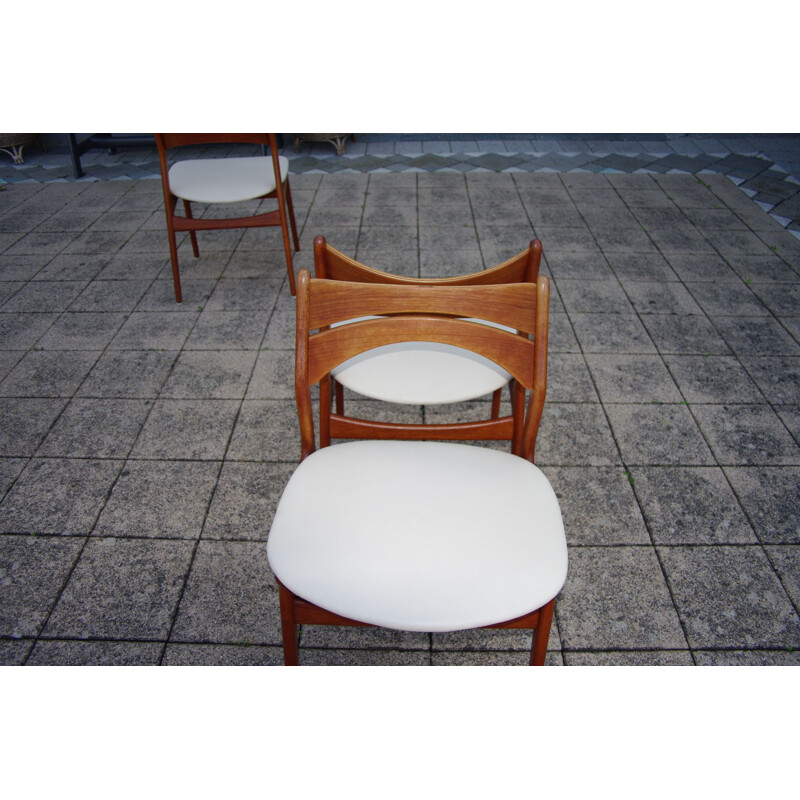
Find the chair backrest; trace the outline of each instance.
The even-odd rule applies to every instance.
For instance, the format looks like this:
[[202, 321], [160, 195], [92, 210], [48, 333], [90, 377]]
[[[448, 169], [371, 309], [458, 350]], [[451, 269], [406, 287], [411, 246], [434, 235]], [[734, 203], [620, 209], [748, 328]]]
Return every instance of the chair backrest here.
[[328, 245], [324, 236], [317, 236], [314, 241], [314, 257], [316, 277], [344, 281], [401, 285], [427, 285], [460, 286], [517, 283], [525, 281], [535, 283], [538, 277], [542, 253], [542, 244], [538, 239], [532, 240], [525, 251], [492, 268], [478, 272], [455, 277], [439, 278], [415, 278], [395, 275], [369, 267], [354, 260]]
[[237, 143], [258, 144], [268, 146], [277, 145], [277, 138], [275, 134], [261, 133], [158, 133], [154, 134], [158, 148], [166, 150], [181, 146], [226, 143]]
[[[549, 300], [549, 279], [541, 275], [536, 283], [461, 286], [443, 285], [409, 285], [358, 283], [312, 278], [307, 270], [302, 270], [298, 281], [295, 386], [301, 433], [302, 459], [315, 450], [315, 437], [310, 388], [315, 385], [329, 383], [330, 370], [347, 360], [376, 347], [403, 342], [431, 342], [460, 347], [490, 359], [511, 374], [522, 391], [531, 391], [524, 422], [521, 455], [532, 462], [536, 436], [544, 404], [546, 385]], [[380, 438], [408, 438], [402, 425], [383, 424]], [[429, 438], [474, 439], [467, 431], [439, 436], [433, 431]], [[463, 318], [476, 318], [519, 331], [515, 333]], [[342, 325], [336, 323], [363, 317], [373, 318]]]

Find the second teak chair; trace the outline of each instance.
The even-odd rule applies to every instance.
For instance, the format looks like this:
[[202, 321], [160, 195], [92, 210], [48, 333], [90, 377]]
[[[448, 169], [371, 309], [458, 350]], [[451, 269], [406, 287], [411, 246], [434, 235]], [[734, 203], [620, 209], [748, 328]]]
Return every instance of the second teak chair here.
[[[288, 159], [279, 155], [276, 134], [234, 134], [158, 133], [154, 135], [158, 147], [176, 302], [183, 302], [178, 260], [177, 232], [189, 231], [194, 257], [200, 257], [196, 231], [201, 230], [280, 226], [291, 293], [295, 295], [295, 280], [292, 256], [292, 242], [296, 251], [300, 249], [289, 182]], [[174, 148], [222, 143], [259, 145], [270, 148], [270, 155], [176, 160], [170, 167], [168, 163], [168, 151]], [[192, 202], [211, 205], [247, 202], [263, 198], [277, 198], [277, 208], [264, 212], [229, 218], [193, 217]], [[182, 200], [184, 215], [176, 214], [178, 200]], [[292, 241], [288, 238], [291, 224]]]

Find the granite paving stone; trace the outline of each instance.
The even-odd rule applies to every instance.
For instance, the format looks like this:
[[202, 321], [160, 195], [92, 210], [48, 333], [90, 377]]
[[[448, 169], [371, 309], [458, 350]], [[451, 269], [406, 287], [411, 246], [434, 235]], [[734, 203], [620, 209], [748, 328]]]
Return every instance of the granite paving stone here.
[[67, 403], [63, 399], [29, 398], [6, 398], [0, 406], [0, 456], [29, 456], [33, 454]]
[[299, 428], [296, 406], [294, 400], [269, 401], [245, 400], [242, 404], [230, 442], [226, 457], [233, 460], [258, 461], [298, 461], [300, 453]]
[[43, 260], [41, 256], [32, 255], [22, 256], [12, 256], [0, 255], [0, 279], [3, 281], [26, 281], [30, 279], [35, 278], [37, 274], [43, 270]]
[[266, 541], [278, 501], [294, 469], [292, 464], [282, 464], [226, 461], [222, 468], [204, 525], [202, 535], [203, 539], [216, 539]]
[[626, 314], [632, 312], [632, 306], [621, 286], [617, 280], [588, 280], [584, 281], [556, 278], [555, 283], [567, 311], [570, 315], [587, 314]]
[[564, 659], [566, 666], [693, 666], [695, 662], [689, 650], [663, 650], [615, 651], [605, 652], [600, 651], [582, 652], [578, 651], [565, 653]]
[[739, 283], [737, 273], [732, 269], [728, 260], [732, 255], [724, 259], [715, 253], [700, 255], [685, 253], [672, 253], [668, 255], [669, 265], [681, 280], [688, 282], [699, 282], [706, 281], [714, 283], [732, 282]]
[[598, 395], [584, 356], [576, 353], [560, 353], [558, 357], [548, 361], [548, 371], [547, 402], [573, 403], [599, 402]]
[[620, 458], [605, 415], [600, 405], [595, 403], [580, 404], [564, 403], [551, 403], [545, 405], [537, 442], [536, 462], [541, 465], [578, 466], [612, 466], [620, 463]]
[[800, 445], [800, 403], [793, 405], [784, 405], [776, 407], [776, 412], [796, 440]]
[[155, 402], [130, 454], [131, 458], [154, 459], [182, 459], [221, 460], [224, 456], [240, 404], [237, 400], [211, 400], [160, 399]]
[[129, 315], [108, 346], [110, 350], [150, 350], [179, 351], [186, 341], [198, 319], [198, 312], [188, 313], [138, 311]]
[[126, 351], [107, 350], [100, 357], [76, 393], [78, 397], [111, 398], [156, 398], [168, 376], [177, 356], [177, 351], [130, 350]]
[[725, 467], [725, 472], [760, 541], [771, 544], [800, 544], [800, 479], [795, 469], [778, 467]]
[[765, 548], [769, 560], [797, 610], [800, 605], [800, 563], [798, 546], [789, 545], [787, 546], [769, 546]]
[[47, 258], [43, 260], [40, 256], [31, 256], [32, 261], [28, 262], [21, 255], [14, 258], [16, 269], [12, 271], [2, 270], [5, 279], [6, 274], [9, 278], [15, 274], [20, 274], [20, 269], [29, 266], [33, 273], [33, 265], [38, 265], [38, 269], [30, 277], [35, 281], [79, 282], [83, 286], [99, 274], [109, 260], [109, 256], [105, 254], [66, 254], [62, 253], [51, 259]]
[[693, 547], [662, 547], [658, 548], [690, 645], [694, 648], [726, 647], [741, 648], [797, 648], [800, 644], [800, 619], [762, 549], [758, 546], [697, 546]]
[[585, 357], [602, 403], [648, 402], [679, 403], [683, 398], [660, 356], [654, 355], [632, 355], [592, 354]]
[[294, 352], [289, 350], [264, 350], [258, 354], [245, 396], [247, 400], [282, 399], [294, 399], [295, 395], [294, 380]]
[[709, 404], [693, 406], [693, 412], [703, 433], [720, 463], [728, 465], [800, 465], [800, 449], [775, 412], [767, 405], [723, 405]]
[[75, 459], [36, 459], [30, 461], [0, 504], [0, 531], [13, 533], [48, 534], [83, 536], [90, 532], [106, 500], [108, 494], [122, 466], [122, 461]]
[[167, 666], [277, 666], [283, 664], [283, 652], [281, 646], [233, 645], [187, 644], [174, 643], [167, 645], [162, 663]]
[[219, 472], [220, 464], [212, 462], [161, 461], [130, 461], [122, 469], [93, 531], [94, 536], [191, 539], [198, 538], [213, 494]]
[[560, 502], [568, 545], [645, 545], [650, 543], [649, 535], [632, 487], [631, 478], [622, 467], [545, 467], [543, 469]]
[[607, 258], [610, 266], [617, 278], [624, 283], [626, 290], [630, 289], [629, 284], [636, 281], [659, 282], [677, 281], [677, 276], [667, 261], [661, 254], [619, 253], [609, 253]]
[[145, 399], [115, 399], [75, 398], [67, 405], [38, 449], [37, 456], [83, 458], [123, 458], [127, 456], [152, 408], [153, 401]]
[[717, 467], [636, 467], [630, 473], [632, 486], [639, 501], [651, 535], [655, 544], [755, 544], [757, 540], [722, 470]]
[[45, 398], [50, 397], [71, 397], [76, 391], [95, 364], [98, 357], [97, 352], [69, 352], [37, 351], [33, 350], [26, 354], [0, 383], [0, 396], [33, 397]]
[[175, 299], [173, 282], [169, 273], [170, 279], [159, 279], [154, 281], [137, 306], [135, 311], [146, 312], [170, 311], [173, 315], [176, 311], [189, 314], [202, 310], [217, 285], [216, 280], [206, 279], [194, 279], [189, 271], [182, 269], [181, 274], [182, 304], [176, 304]]
[[265, 543], [258, 542], [217, 541], [200, 541], [170, 637], [170, 642], [213, 642], [219, 644], [258, 645], [279, 645], [281, 641], [278, 590], [267, 560]]
[[666, 355], [664, 360], [684, 399], [690, 404], [701, 403], [763, 403], [765, 398], [739, 361], [730, 356], [696, 355]]
[[687, 406], [672, 404], [616, 404], [604, 406], [624, 461], [628, 465], [713, 465], [713, 456]]
[[750, 667], [773, 666], [800, 666], [800, 652], [792, 648], [785, 650], [706, 650], [698, 649], [693, 651], [696, 662], [699, 666], [746, 666]]
[[0, 640], [0, 663], [4, 666], [20, 666], [24, 664], [31, 650], [34, 639], [10, 639], [8, 640]]
[[795, 263], [795, 268], [775, 254], [766, 255], [734, 254], [726, 255], [726, 260], [733, 270], [755, 291], [764, 288], [760, 284], [776, 283], [780, 284], [800, 282], [800, 273], [796, 270], [800, 267], [800, 263]]
[[[640, 317], [632, 313], [592, 313], [571, 315], [570, 320], [581, 349], [586, 353], [656, 353], [656, 347], [650, 334], [644, 326]], [[660, 317], [657, 319], [668, 319], [671, 323], [673, 318]]]
[[650, 337], [660, 353], [664, 354], [731, 355], [731, 349], [719, 333], [716, 326], [703, 315], [664, 315], [649, 314], [640, 316], [641, 322], [645, 327], [649, 342]]
[[254, 350], [258, 348], [265, 334], [269, 313], [268, 309], [244, 311], [215, 311], [206, 309], [202, 312], [185, 345], [186, 350]]
[[613, 280], [614, 275], [608, 261], [602, 254], [588, 253], [566, 253], [558, 251], [550, 252], [548, 248], [544, 253], [544, 260], [548, 268], [548, 273], [559, 281], [566, 280]]
[[33, 666], [153, 666], [159, 663], [163, 645], [155, 642], [134, 642], [92, 641], [61, 639], [50, 640], [40, 639], [36, 644], [27, 660], [27, 664]]
[[0, 500], [4, 497], [28, 462], [26, 458], [0, 458]]
[[[370, 627], [366, 628], [340, 627], [312, 625], [303, 625], [300, 635], [300, 648], [360, 649], [409, 650], [421, 650], [427, 653], [431, 647], [431, 634]], [[480, 631], [487, 643], [494, 631]]]
[[256, 353], [236, 350], [230, 351], [191, 351], [187, 350], [179, 355], [161, 392], [161, 398], [184, 399], [234, 399], [243, 397], [256, 359]]
[[87, 281], [31, 281], [15, 292], [13, 296], [4, 303], [2, 307], [4, 312], [60, 312], [65, 310], [87, 285]]
[[620, 648], [629, 650], [686, 649], [687, 643], [665, 579], [654, 551], [649, 547], [606, 547], [588, 546], [573, 548], [570, 552], [570, 562], [567, 582], [556, 605], [556, 615], [562, 642], [566, 652], [573, 650]]
[[194, 546], [192, 542], [111, 538], [99, 538], [88, 541], [42, 633], [49, 638], [153, 640], [164, 641], [168, 633]]
[[144, 280], [104, 280], [93, 282], [82, 291], [80, 295], [69, 304], [69, 311], [133, 311], [149, 287], [151, 282]]
[[81, 312], [66, 312], [55, 321], [38, 343], [41, 348], [53, 350], [103, 350], [125, 322], [127, 316], [123, 313]]
[[61, 587], [80, 551], [83, 539], [1, 535], [0, 540], [0, 635], [14, 639], [36, 636], [45, 622]]
[[623, 280], [622, 286], [637, 313], [644, 314], [667, 314], [674, 315], [678, 314], [687, 315], [704, 313], [701, 308], [689, 293], [685, 285], [676, 282], [662, 281], [657, 282], [644, 280], [636, 281]]

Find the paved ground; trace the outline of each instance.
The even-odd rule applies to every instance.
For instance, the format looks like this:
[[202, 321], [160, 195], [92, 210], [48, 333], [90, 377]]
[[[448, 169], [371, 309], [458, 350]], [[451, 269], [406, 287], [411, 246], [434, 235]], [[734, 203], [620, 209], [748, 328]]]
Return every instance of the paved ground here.
[[[541, 237], [553, 286], [549, 391], [536, 455], [561, 498], [570, 549], [570, 574], [558, 603], [548, 659], [550, 664], [799, 664], [800, 634], [800, 241], [723, 172], [615, 171], [492, 171], [488, 161], [468, 169], [402, 164], [396, 140], [377, 166], [325, 155], [318, 145], [294, 159], [292, 186], [303, 237], [296, 267], [310, 267], [312, 237], [323, 232], [334, 246], [374, 266], [419, 275], [455, 274], [493, 265]], [[201, 260], [182, 245], [184, 304], [174, 304], [159, 181], [92, 174], [106, 153], [88, 155], [86, 179], [50, 175], [10, 181], [0, 196], [0, 658], [4, 664], [276, 664], [281, 657], [276, 593], [264, 552], [272, 512], [299, 451], [291, 380], [294, 314], [277, 230], [201, 234]], [[524, 664], [528, 635], [510, 632], [428, 635], [307, 627], [301, 634], [301, 660], [307, 664]], [[486, 153], [508, 169], [507, 152]]]

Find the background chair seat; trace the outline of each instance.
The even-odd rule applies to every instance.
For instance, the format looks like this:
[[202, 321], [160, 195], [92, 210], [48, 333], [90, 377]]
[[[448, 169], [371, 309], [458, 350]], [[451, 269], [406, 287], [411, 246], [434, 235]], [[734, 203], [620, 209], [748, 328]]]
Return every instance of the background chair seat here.
[[[208, 204], [242, 202], [272, 194], [276, 187], [272, 158], [264, 156], [231, 158], [195, 159], [175, 162], [169, 169], [169, 185], [173, 194], [181, 199]], [[279, 156], [279, 162], [282, 182], [288, 174], [289, 164], [287, 157]]]
[[420, 441], [368, 441], [339, 444], [315, 451], [302, 462], [290, 480], [277, 509], [268, 544], [268, 558], [277, 577], [295, 595], [350, 619], [394, 629], [435, 632], [481, 627], [522, 616], [552, 600], [564, 584], [567, 568], [567, 551], [559, 504], [546, 477], [529, 461], [500, 451], [471, 445]]

